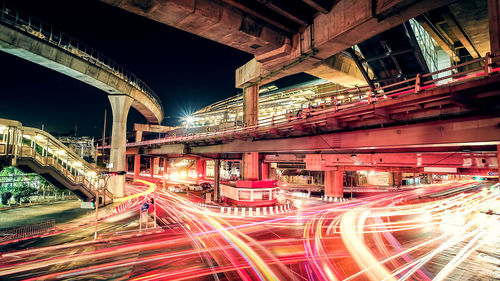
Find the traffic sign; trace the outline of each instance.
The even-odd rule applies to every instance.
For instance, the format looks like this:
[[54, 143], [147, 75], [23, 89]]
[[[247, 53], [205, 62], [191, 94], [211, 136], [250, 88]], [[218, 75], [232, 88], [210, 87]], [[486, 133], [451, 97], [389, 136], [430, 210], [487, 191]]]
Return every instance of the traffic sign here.
[[141, 211], [145, 211], [149, 209], [149, 204], [148, 203], [144, 203], [141, 207]]

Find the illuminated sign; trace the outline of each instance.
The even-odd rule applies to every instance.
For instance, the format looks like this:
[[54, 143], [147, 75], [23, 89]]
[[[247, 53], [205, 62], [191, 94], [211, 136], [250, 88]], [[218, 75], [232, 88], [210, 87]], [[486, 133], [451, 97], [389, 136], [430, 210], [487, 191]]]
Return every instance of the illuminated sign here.
[[443, 167], [424, 167], [424, 172], [428, 172], [445, 173], [457, 173], [457, 168]]

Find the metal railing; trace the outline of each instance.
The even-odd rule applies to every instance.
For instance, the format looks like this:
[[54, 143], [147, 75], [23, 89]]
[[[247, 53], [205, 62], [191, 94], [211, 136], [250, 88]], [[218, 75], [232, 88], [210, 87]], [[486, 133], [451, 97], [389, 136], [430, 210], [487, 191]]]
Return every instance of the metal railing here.
[[[51, 135], [44, 131], [35, 128], [25, 127], [21, 126], [19, 122], [4, 119], [0, 119], [0, 157], [4, 156], [14, 159], [29, 159], [35, 162], [41, 166], [51, 167], [73, 184], [81, 184], [86, 190], [95, 195], [98, 188], [102, 189], [105, 184], [105, 179], [99, 177], [99, 171]], [[112, 194], [106, 189], [106, 195], [109, 199], [113, 198]]]
[[55, 221], [56, 220], [52, 219], [47, 221], [38, 223], [30, 224], [18, 227], [6, 229], [0, 229], [0, 241], [6, 241], [25, 238], [47, 233], [55, 229]]
[[89, 46], [66, 34], [45, 24], [37, 19], [28, 15], [24, 15], [18, 11], [8, 8], [3, 1], [0, 13], [0, 22], [9, 26], [15, 28], [53, 45], [70, 53], [90, 63], [110, 72], [145, 94], [151, 99], [163, 110], [161, 102], [159, 98], [149, 86], [128, 70]]
[[[242, 127], [230, 127], [221, 131], [200, 133], [195, 135], [187, 136], [175, 136], [132, 143], [128, 143], [127, 146], [138, 146], [154, 144], [173, 143], [178, 142], [189, 141], [202, 138], [229, 136], [235, 133], [246, 133], [261, 128], [271, 127], [281, 125], [293, 124], [315, 116], [325, 115], [329, 113], [341, 111], [368, 104], [373, 104], [391, 98], [396, 98], [400, 96], [416, 95], [423, 91], [438, 87], [448, 86], [467, 81], [483, 78], [496, 73], [500, 72], [500, 67], [496, 66], [493, 62], [499, 60], [500, 56], [492, 57], [488, 52], [485, 57], [481, 57], [467, 62], [426, 74], [388, 85], [370, 89], [368, 86], [364, 87], [345, 89], [333, 91], [328, 93], [332, 95], [331, 100], [320, 107], [306, 109], [300, 116], [293, 116], [289, 113], [275, 116], [259, 120], [257, 125]], [[443, 73], [451, 73], [451, 74], [433, 79], [431, 78]], [[468, 69], [459, 72], [458, 68], [468, 68]], [[104, 146], [104, 148], [109, 148], [109, 146]], [[352, 97], [345, 97], [348, 95]]]

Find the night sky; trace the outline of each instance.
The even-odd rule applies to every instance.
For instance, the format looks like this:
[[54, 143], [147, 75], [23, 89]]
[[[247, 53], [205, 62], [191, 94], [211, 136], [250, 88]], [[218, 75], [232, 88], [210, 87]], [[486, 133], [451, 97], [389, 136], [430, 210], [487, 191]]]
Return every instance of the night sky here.
[[[7, 3], [15, 6], [24, 11], [90, 45], [131, 71], [150, 86], [162, 100], [166, 116], [172, 117], [164, 120], [162, 124], [175, 124], [180, 116], [219, 100], [236, 94], [238, 90], [234, 88], [234, 70], [251, 59], [251, 55], [206, 39], [184, 32], [97, 1], [58, 1], [54, 0], [34, 1], [15, 0]], [[64, 133], [74, 129], [76, 122], [78, 135], [88, 135], [101, 136], [104, 111], [108, 107], [108, 121], [111, 117], [109, 103], [105, 93], [84, 83], [43, 67], [5, 53], [0, 53], [0, 81], [1, 87], [0, 118], [15, 119], [27, 126], [40, 127], [44, 123], [46, 131]], [[134, 122], [147, 122], [137, 111], [131, 110], [129, 117], [129, 126]], [[108, 122], [108, 135], [110, 130]]]

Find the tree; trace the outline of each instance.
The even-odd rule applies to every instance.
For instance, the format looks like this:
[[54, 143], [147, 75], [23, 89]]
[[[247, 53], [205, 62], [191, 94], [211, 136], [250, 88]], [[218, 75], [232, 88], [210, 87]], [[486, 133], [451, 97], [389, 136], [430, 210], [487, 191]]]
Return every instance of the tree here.
[[29, 200], [29, 197], [37, 192], [37, 189], [29, 186], [30, 185], [22, 185], [17, 188], [16, 189], [13, 195], [16, 202], [19, 203], [20, 203], [23, 198], [23, 202], [25, 202]]
[[12, 193], [10, 192], [3, 192], [1, 195], [1, 202], [3, 205], [7, 205], [8, 203], [8, 202], [12, 196]]
[[9, 192], [14, 199], [18, 202], [22, 200], [29, 200], [29, 196], [33, 195], [37, 193], [39, 189], [44, 190], [51, 185], [43, 178], [36, 174], [26, 174], [17, 168], [12, 166], [10, 167], [5, 167], [0, 173], [0, 191], [2, 194]]

